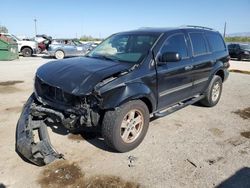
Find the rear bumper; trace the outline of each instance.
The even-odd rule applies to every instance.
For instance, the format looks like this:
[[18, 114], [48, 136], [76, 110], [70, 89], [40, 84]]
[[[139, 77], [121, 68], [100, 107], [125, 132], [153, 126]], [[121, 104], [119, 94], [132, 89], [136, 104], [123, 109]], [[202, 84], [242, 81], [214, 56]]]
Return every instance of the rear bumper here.
[[[29, 160], [31, 162], [37, 165], [41, 166], [50, 163], [56, 159], [61, 158], [62, 158], [62, 155], [57, 152], [53, 147], [50, 142], [49, 136], [47, 130], [47, 125], [41, 120], [32, 120], [31, 111], [32, 104], [34, 103], [34, 94], [32, 94], [28, 100], [23, 108], [22, 114], [21, 115], [18, 121], [16, 131], [16, 151], [25, 158]], [[33, 134], [34, 131], [38, 131], [39, 138], [39, 142], [35, 142]]]

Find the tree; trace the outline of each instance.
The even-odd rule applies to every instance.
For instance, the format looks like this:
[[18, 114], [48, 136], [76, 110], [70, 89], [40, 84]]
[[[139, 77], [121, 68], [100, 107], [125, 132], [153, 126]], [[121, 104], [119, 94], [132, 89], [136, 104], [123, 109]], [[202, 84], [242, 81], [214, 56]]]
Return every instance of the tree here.
[[0, 24], [0, 33], [8, 33], [8, 29], [4, 26], [1, 26]]
[[103, 39], [95, 38], [93, 37], [89, 35], [90, 36], [84, 35], [79, 39], [82, 41], [99, 41]]

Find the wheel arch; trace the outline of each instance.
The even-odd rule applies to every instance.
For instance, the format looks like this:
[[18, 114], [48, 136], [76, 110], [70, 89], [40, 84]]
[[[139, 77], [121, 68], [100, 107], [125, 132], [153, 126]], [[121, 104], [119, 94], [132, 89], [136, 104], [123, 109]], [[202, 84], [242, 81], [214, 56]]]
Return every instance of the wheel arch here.
[[102, 104], [102, 108], [106, 110], [109, 109], [113, 109], [131, 100], [140, 100], [144, 102], [147, 106], [150, 113], [151, 113], [155, 110], [156, 106], [156, 98], [150, 88], [145, 85], [146, 84], [140, 83], [130, 83], [132, 84], [127, 84], [120, 87], [115, 88], [106, 92], [107, 93], [102, 94], [103, 101]]
[[220, 69], [216, 71], [214, 75], [220, 76], [222, 80], [222, 82], [224, 82], [225, 76], [225, 74], [223, 70], [221, 69]]
[[20, 50], [21, 51], [25, 48], [29, 48], [32, 52], [33, 55], [33, 49], [29, 46], [22, 46]]

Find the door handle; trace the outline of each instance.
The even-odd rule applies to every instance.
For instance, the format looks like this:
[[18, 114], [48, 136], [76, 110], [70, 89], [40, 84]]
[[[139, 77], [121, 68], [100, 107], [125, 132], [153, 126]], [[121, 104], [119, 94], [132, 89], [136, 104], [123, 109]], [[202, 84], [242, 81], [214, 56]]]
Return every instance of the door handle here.
[[186, 70], [192, 70], [193, 69], [193, 65], [188, 65], [190, 66], [186, 66], [185, 69]]

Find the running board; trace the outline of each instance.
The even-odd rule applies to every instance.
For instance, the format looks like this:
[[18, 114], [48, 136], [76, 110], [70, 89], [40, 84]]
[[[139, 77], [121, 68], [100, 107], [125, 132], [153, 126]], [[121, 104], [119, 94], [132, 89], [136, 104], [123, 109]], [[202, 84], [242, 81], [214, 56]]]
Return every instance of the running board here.
[[203, 98], [204, 98], [204, 95], [200, 95], [196, 96], [190, 99], [186, 100], [185, 100], [174, 105], [163, 110], [159, 111], [155, 113], [154, 112], [154, 117], [158, 118], [161, 117], [168, 115], [189, 105], [193, 104], [197, 102]]

